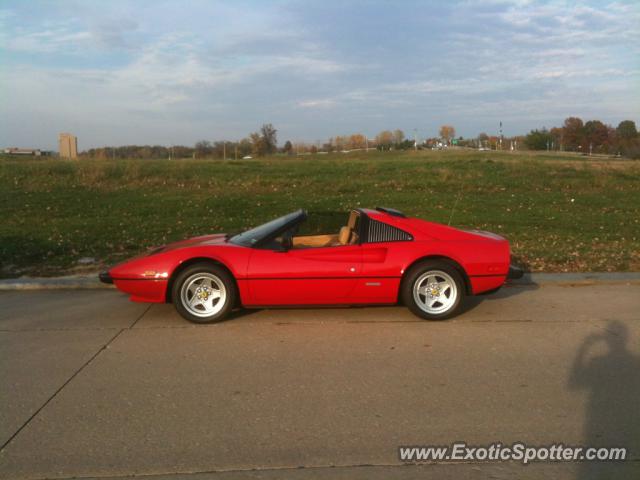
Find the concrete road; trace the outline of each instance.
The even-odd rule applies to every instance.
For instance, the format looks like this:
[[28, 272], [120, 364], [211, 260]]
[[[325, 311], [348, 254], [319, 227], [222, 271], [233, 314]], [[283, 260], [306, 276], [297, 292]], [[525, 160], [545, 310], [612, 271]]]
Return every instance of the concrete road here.
[[[514, 478], [633, 478], [640, 474], [640, 284], [611, 285], [510, 287], [490, 296], [470, 300], [465, 314], [446, 322], [422, 322], [401, 307], [299, 310], [264, 310], [237, 315], [229, 321], [209, 326], [194, 326], [181, 319], [169, 305], [132, 304], [125, 296], [110, 290], [0, 292], [0, 342], [2, 394], [0, 400], [0, 478], [119, 478], [141, 474], [154, 479], [229, 479]], [[400, 445], [446, 445], [456, 441], [477, 445], [523, 441], [535, 446], [560, 442], [566, 445], [627, 446], [631, 459], [623, 463], [477, 463], [404, 465], [397, 458]]]

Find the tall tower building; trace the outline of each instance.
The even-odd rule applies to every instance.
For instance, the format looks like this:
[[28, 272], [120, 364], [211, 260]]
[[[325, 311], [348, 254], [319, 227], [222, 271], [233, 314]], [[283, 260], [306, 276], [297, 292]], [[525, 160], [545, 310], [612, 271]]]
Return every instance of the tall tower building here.
[[77, 137], [69, 133], [60, 133], [59, 136], [59, 154], [61, 158], [76, 159], [77, 157]]

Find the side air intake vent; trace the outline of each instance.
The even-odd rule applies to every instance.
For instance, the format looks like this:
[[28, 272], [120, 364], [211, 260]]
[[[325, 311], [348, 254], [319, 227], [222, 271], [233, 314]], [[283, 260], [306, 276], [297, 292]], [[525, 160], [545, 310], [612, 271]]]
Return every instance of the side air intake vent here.
[[375, 242], [409, 241], [413, 240], [412, 236], [408, 233], [400, 229], [376, 220], [370, 219], [368, 227], [368, 236], [367, 241], [372, 243]]

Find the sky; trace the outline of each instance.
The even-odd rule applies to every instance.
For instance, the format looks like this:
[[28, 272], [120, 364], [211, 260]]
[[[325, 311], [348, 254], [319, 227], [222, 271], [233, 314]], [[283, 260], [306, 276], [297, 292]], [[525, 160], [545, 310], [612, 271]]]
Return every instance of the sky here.
[[500, 120], [505, 135], [523, 134], [534, 128], [558, 126], [568, 115], [601, 120], [614, 125], [627, 118], [640, 123], [640, 1], [582, 2], [516, 0], [418, 1], [281, 0], [177, 1], [76, 1], [0, 0], [0, 146], [57, 149], [57, 133], [69, 131], [78, 136], [79, 149], [124, 144], [192, 145], [198, 140], [241, 139], [267, 122], [276, 126], [280, 145], [287, 140], [315, 142], [337, 135], [360, 133], [372, 137], [381, 130], [398, 128], [422, 138], [436, 136], [440, 125], [452, 124], [459, 136], [474, 137], [480, 133], [497, 134]]

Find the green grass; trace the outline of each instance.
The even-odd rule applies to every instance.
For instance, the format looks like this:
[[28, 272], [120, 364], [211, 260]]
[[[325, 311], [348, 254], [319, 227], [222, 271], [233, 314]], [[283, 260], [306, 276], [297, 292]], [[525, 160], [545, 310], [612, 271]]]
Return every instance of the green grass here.
[[80, 257], [94, 257], [104, 266], [154, 246], [197, 234], [241, 230], [300, 207], [312, 211], [345, 211], [358, 206], [392, 206], [414, 216], [445, 223], [460, 227], [486, 229], [509, 237], [516, 260], [533, 271], [585, 271], [640, 270], [640, 162], [607, 160], [592, 161], [570, 156], [451, 151], [447, 152], [378, 152], [307, 156], [299, 158], [275, 157], [259, 160], [226, 161], [178, 160], [77, 161], [16, 159], [0, 159], [0, 261], [2, 275], [33, 274], [57, 274], [74, 270]]

